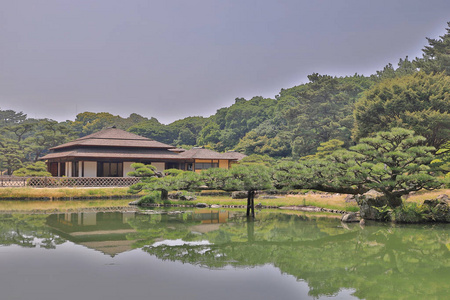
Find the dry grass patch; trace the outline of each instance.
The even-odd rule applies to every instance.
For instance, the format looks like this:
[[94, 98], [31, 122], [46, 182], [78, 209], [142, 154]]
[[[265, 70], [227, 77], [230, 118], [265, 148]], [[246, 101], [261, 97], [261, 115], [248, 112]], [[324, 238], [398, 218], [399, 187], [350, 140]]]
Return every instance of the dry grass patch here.
[[445, 194], [449, 196], [450, 196], [450, 189], [439, 189], [441, 190], [427, 191], [421, 191], [417, 192], [406, 199], [406, 202], [412, 202], [416, 203], [421, 204], [426, 200], [431, 200], [435, 199], [440, 195]]
[[16, 199], [33, 198], [49, 198], [53, 199], [64, 198], [70, 198], [99, 197], [126, 196], [130, 196], [127, 193], [128, 189], [127, 187], [109, 188], [40, 188], [31, 188], [27, 187], [25, 188], [0, 188], [0, 199], [12, 200]]

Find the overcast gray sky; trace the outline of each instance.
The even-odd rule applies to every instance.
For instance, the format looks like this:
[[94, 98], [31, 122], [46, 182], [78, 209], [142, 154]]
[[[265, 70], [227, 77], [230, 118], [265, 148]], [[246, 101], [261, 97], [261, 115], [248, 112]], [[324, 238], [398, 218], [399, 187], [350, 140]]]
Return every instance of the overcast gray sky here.
[[0, 0], [0, 109], [11, 109], [23, 112], [34, 118], [51, 118], [59, 121], [75, 119], [76, 114], [84, 111], [107, 112], [125, 117], [134, 112], [147, 117], [156, 117], [162, 124], [194, 115], [209, 116], [219, 108], [232, 105], [236, 97], [250, 98], [254, 96], [274, 97], [282, 89], [308, 82], [306, 76], [314, 72], [338, 76], [358, 74], [370, 75], [381, 69], [389, 62], [396, 65], [399, 58], [421, 56], [421, 50], [427, 43], [425, 37], [436, 38], [444, 33], [450, 18], [450, 0], [206, 0]]

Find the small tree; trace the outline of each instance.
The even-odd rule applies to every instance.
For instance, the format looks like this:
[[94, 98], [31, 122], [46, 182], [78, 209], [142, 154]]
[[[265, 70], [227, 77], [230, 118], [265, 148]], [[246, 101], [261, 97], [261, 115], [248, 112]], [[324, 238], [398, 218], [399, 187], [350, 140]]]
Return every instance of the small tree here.
[[163, 177], [152, 177], [148, 183], [147, 183], [143, 186], [143, 190], [154, 191], [160, 191], [161, 193], [161, 200], [167, 200], [168, 198], [168, 192], [172, 190], [177, 190], [178, 188], [177, 181], [175, 177], [173, 176], [165, 176]]
[[52, 177], [51, 173], [47, 171], [47, 167], [45, 163], [41, 161], [35, 162], [37, 163], [26, 165], [28, 166], [19, 169], [13, 172], [14, 177], [15, 176], [22, 177]]
[[268, 167], [261, 165], [239, 165], [231, 168], [232, 179], [228, 182], [232, 185], [236, 185], [240, 189], [247, 190], [247, 216], [251, 215], [250, 214], [250, 209], [252, 217], [255, 217], [254, 208], [254, 200], [255, 194], [257, 190], [263, 190], [268, 189], [272, 187], [272, 181], [270, 177], [270, 172]]
[[202, 170], [201, 175], [201, 180], [204, 185], [209, 189], [225, 189], [225, 186], [227, 182], [231, 177], [231, 173], [227, 169], [217, 168], [210, 168], [208, 169]]
[[247, 190], [247, 216], [250, 216], [250, 210], [253, 217], [254, 217], [254, 198], [256, 190], [263, 190], [272, 187], [272, 181], [270, 177], [270, 169], [263, 165], [239, 165], [233, 166], [230, 170], [220, 169], [209, 169], [202, 172], [202, 181], [210, 188], [221, 189], [229, 191], [243, 190]]
[[150, 182], [151, 178], [159, 176], [159, 175], [156, 171], [155, 167], [151, 165], [146, 165], [142, 163], [134, 163], [130, 166], [136, 170], [127, 173], [128, 176], [137, 177], [141, 178], [141, 181], [137, 183], [130, 186], [128, 192], [129, 193], [133, 194], [137, 194], [143, 190], [145, 185]]
[[[433, 189], [439, 187], [440, 183], [434, 175], [433, 170], [430, 165], [433, 158], [434, 147], [422, 146], [425, 141], [424, 137], [414, 135], [413, 131], [400, 128], [394, 128], [388, 132], [379, 132], [376, 137], [362, 139], [360, 144], [350, 148], [353, 159], [346, 158], [342, 163], [349, 162], [352, 166], [348, 170], [352, 179], [357, 185], [383, 193], [389, 206], [394, 208], [402, 205], [402, 196], [422, 189]], [[333, 157], [339, 163], [340, 157], [346, 157], [337, 155]]]
[[151, 165], [145, 165], [141, 163], [137, 163], [130, 165], [136, 170], [128, 173], [129, 176], [142, 177], [141, 182], [135, 184], [130, 187], [129, 192], [135, 194], [141, 192], [142, 190], [149, 191], [160, 191], [161, 195], [160, 196], [161, 200], [168, 200], [168, 191], [179, 190], [194, 190], [199, 188], [201, 184], [200, 175], [194, 172], [184, 171], [176, 169], [168, 169], [161, 173], [157, 172], [155, 167]]

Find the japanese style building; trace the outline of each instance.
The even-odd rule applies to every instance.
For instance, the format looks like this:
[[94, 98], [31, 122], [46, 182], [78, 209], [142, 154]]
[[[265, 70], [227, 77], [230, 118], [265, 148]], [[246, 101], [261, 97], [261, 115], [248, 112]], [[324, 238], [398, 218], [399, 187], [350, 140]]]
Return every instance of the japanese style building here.
[[194, 148], [188, 151], [112, 127], [73, 141], [51, 148], [50, 153], [40, 158], [40, 160], [46, 161], [49, 173], [56, 177], [127, 177], [127, 173], [134, 170], [130, 164], [138, 162], [155, 166], [158, 171], [173, 168], [194, 171], [215, 167], [228, 169], [233, 164], [246, 156], [235, 151], [220, 153], [202, 148]]

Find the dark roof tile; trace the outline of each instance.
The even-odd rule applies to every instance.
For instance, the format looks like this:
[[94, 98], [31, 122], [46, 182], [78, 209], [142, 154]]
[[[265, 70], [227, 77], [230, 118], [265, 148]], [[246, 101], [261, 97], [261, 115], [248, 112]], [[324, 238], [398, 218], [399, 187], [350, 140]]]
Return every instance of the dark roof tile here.
[[51, 150], [61, 149], [76, 146], [88, 146], [92, 147], [96, 146], [105, 147], [126, 147], [149, 148], [153, 148], [170, 149], [176, 147], [156, 141], [119, 129], [115, 128], [108, 128], [92, 134], [78, 139], [74, 141], [59, 145], [50, 149]]

